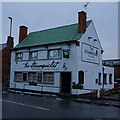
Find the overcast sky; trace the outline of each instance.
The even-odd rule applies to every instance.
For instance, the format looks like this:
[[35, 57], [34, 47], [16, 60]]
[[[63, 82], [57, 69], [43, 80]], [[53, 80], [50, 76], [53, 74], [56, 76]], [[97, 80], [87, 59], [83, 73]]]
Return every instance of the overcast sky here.
[[[77, 13], [82, 10], [84, 10], [83, 7], [86, 3], [80, 2], [61, 2], [57, 3], [53, 2], [3, 2], [2, 5], [2, 37], [3, 43], [5, 43], [9, 34], [10, 21], [8, 18], [10, 15], [13, 19], [12, 35], [14, 38], [15, 45], [18, 44], [18, 40], [19, 28], [20, 25], [24, 25], [28, 27], [28, 33], [45, 29], [61, 26], [70, 24], [77, 23]], [[107, 59], [118, 58], [118, 3], [116, 2], [90, 2], [87, 8], [87, 20], [93, 20], [98, 36], [104, 50], [103, 59]]]

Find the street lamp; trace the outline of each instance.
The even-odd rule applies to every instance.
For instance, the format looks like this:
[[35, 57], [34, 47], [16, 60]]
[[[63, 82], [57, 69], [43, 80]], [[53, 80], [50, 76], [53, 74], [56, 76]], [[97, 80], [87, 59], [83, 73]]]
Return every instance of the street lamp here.
[[10, 20], [10, 36], [11, 38], [12, 26], [12, 17], [8, 17]]

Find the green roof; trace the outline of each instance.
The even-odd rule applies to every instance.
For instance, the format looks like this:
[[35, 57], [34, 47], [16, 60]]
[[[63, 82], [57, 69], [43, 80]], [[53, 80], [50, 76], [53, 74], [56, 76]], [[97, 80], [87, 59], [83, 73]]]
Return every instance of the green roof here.
[[[49, 29], [35, 32], [33, 32], [29, 34], [28, 35], [22, 42], [16, 45], [13, 49], [22, 48], [35, 46], [40, 45], [44, 45], [58, 43], [66, 42], [70, 41], [74, 41], [80, 39], [83, 34], [82, 33], [78, 33], [78, 24], [71, 24], [73, 25], [68, 25], [60, 27], [54, 28]], [[92, 21], [87, 21], [86, 27], [88, 27], [91, 22]]]

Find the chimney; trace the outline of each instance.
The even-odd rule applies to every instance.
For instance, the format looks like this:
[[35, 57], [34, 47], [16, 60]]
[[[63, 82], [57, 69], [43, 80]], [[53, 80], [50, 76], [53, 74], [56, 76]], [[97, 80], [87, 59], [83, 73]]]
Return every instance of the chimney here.
[[19, 31], [19, 43], [20, 43], [26, 38], [27, 34], [27, 29], [29, 29], [25, 26], [20, 26]]
[[79, 12], [78, 13], [78, 33], [85, 33], [86, 29], [86, 13], [83, 11]]
[[14, 40], [13, 42], [14, 38], [10, 36], [8, 36], [7, 41], [7, 46], [8, 44], [9, 48], [13, 48], [14, 42]]

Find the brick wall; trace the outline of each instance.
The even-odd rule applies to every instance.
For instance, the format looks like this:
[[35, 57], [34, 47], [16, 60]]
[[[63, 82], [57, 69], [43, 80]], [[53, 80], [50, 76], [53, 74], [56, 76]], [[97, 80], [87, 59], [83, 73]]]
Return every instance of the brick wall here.
[[114, 77], [115, 79], [120, 78], [120, 66], [114, 66]]

